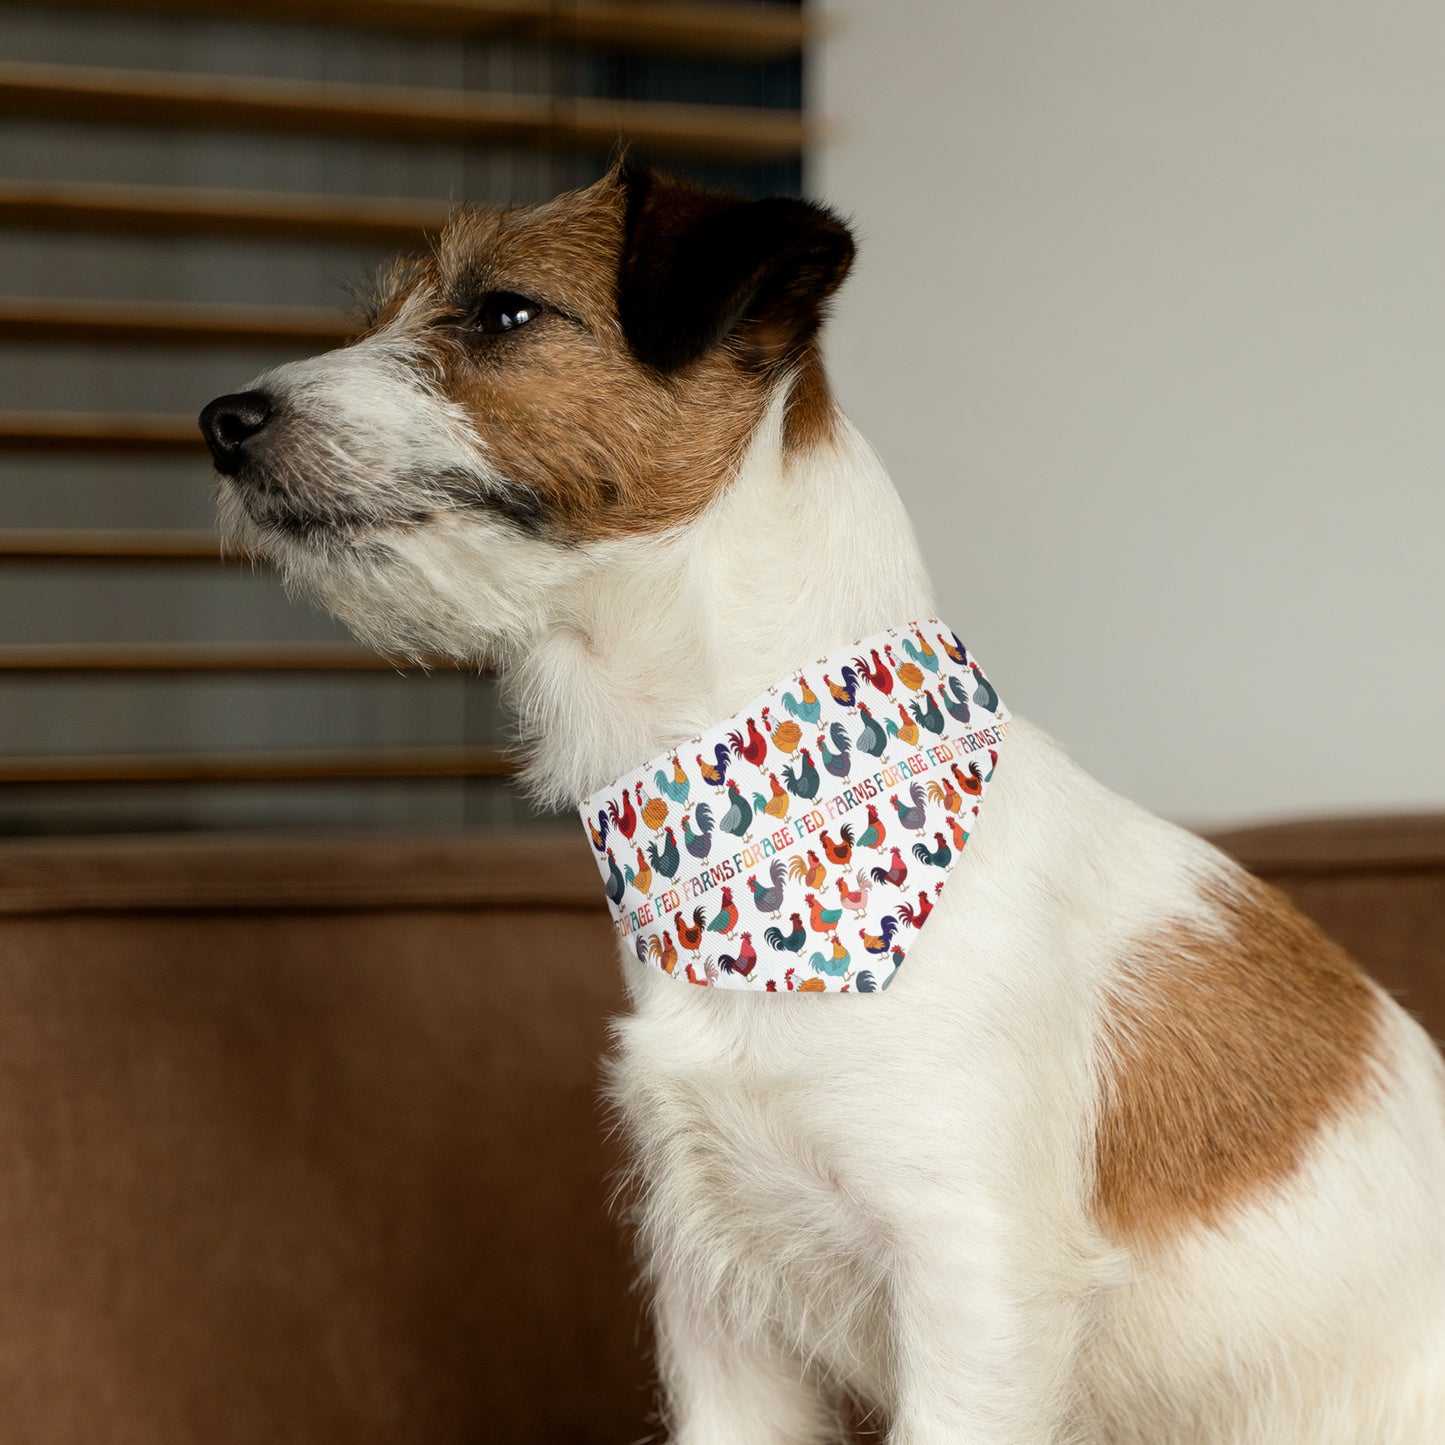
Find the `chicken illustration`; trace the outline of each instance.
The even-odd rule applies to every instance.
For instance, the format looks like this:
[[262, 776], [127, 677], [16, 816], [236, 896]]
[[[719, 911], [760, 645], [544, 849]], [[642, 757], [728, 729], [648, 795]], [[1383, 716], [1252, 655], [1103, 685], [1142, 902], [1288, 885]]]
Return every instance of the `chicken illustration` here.
[[710, 854], [712, 843], [713, 815], [708, 803], [699, 803], [694, 811], [697, 822], [697, 832], [690, 826], [690, 815], [684, 815], [682, 821], [685, 847], [691, 856], [700, 859], [706, 859]]
[[790, 919], [790, 932], [785, 936], [777, 926], [770, 927], [764, 931], [765, 942], [775, 951], [796, 953], [800, 951], [806, 939], [806, 932], [799, 913], [794, 912]]
[[895, 723], [892, 719], [887, 720], [885, 726], [889, 735], [898, 738], [907, 745], [911, 747], [917, 743], [920, 734], [917, 721], [909, 715], [903, 704], [898, 703], [899, 722]]
[[834, 701], [846, 708], [852, 709], [856, 704], [856, 695], [860, 680], [858, 674], [853, 668], [846, 666], [841, 670], [842, 685], [835, 684], [824, 673], [823, 681]]
[[969, 666], [969, 658], [965, 647], [955, 634], [950, 632], [947, 636], [938, 633], [938, 639], [948, 657], [960, 667]]
[[641, 848], [636, 848], [637, 868], [635, 872], [631, 867], [625, 867], [624, 872], [627, 882], [640, 893], [645, 895], [651, 892], [652, 878], [652, 870], [645, 860]]
[[[785, 975], [785, 986], [788, 991], [811, 992], [826, 992], [826, 986], [820, 978], [810, 978], [797, 983], [792, 982], [796, 973], [796, 969], [789, 969]], [[776, 991], [771, 981], [768, 986], [769, 991]]]
[[856, 744], [859, 749], [873, 756], [881, 756], [887, 745], [888, 735], [872, 716], [866, 705], [859, 703], [858, 710], [863, 722], [863, 727], [856, 740]]
[[751, 975], [757, 960], [757, 954], [748, 932], [743, 932], [741, 936], [741, 945], [736, 956], [721, 954], [718, 961], [723, 972], [747, 977]]
[[942, 804], [948, 813], [956, 813], [960, 811], [963, 801], [962, 797], [949, 779], [930, 782], [928, 789], [928, 797], [930, 801]]
[[799, 755], [801, 766], [795, 768], [793, 764], [784, 765], [783, 776], [788, 790], [796, 796], [810, 801], [816, 798], [820, 784], [820, 776], [808, 749], [804, 748]]
[[706, 929], [704, 909], [700, 905], [695, 908], [692, 922], [688, 923], [680, 911], [675, 914], [673, 920], [679, 943], [689, 952], [696, 953], [700, 948]]
[[606, 894], [611, 902], [615, 905], [620, 905], [626, 889], [626, 881], [616, 862], [613, 850], [608, 847], [606, 854], [609, 870], [605, 885]]
[[871, 871], [871, 876], [876, 884], [889, 884], [896, 887], [901, 887], [908, 877], [908, 869], [899, 848], [892, 846], [889, 868], [874, 867]]
[[922, 843], [915, 843], [912, 850], [914, 856], [922, 863], [941, 868], [946, 868], [952, 860], [952, 852], [942, 832], [936, 832], [934, 836], [936, 849], [930, 850]]
[[905, 903], [898, 910], [898, 916], [901, 922], [906, 924], [915, 929], [921, 928], [933, 910], [933, 904], [925, 891], [920, 891], [918, 896], [919, 902], [916, 910], [909, 904]]
[[597, 852], [603, 852], [606, 845], [606, 840], [610, 825], [606, 811], [600, 811], [598, 815], [598, 826], [594, 827], [589, 820], [587, 825], [592, 844]]
[[924, 790], [920, 782], [914, 781], [911, 785], [909, 791], [911, 806], [902, 803], [897, 794], [891, 795], [890, 800], [896, 811], [902, 826], [914, 832], [922, 829], [927, 820]]
[[820, 734], [817, 741], [821, 760], [825, 769], [830, 775], [841, 778], [847, 778], [851, 768], [851, 746], [848, 736], [841, 723], [835, 721], [828, 732], [837, 754], [829, 752], [825, 738]]
[[819, 721], [821, 713], [821, 704], [804, 677], [797, 678], [801, 695], [800, 699], [795, 699], [791, 692], [784, 692], [781, 697], [784, 708], [793, 716], [815, 726]]
[[629, 842], [632, 838], [638, 821], [632, 802], [630, 793], [624, 790], [622, 806], [620, 810], [615, 799], [608, 802], [608, 811], [612, 824]]
[[950, 771], [964, 793], [972, 797], [981, 796], [985, 781], [977, 761], [970, 761], [967, 774], [963, 773], [956, 764], [950, 764]]
[[638, 812], [648, 829], [655, 832], [666, 822], [669, 812], [669, 806], [666, 800], [660, 797], [644, 798], [643, 785], [639, 782], [635, 787], [638, 803]]
[[678, 959], [678, 954], [669, 932], [664, 931], [660, 940], [654, 936], [648, 940], [647, 949], [649, 956], [655, 959], [664, 972], [670, 975], [674, 972]]
[[926, 675], [918, 665], [910, 661], [899, 664], [890, 645], [885, 648], [885, 655], [898, 681], [911, 691], [916, 691], [923, 686]]
[[874, 688], [885, 695], [891, 695], [893, 684], [893, 675], [880, 656], [878, 649], [871, 651], [871, 667], [869, 659], [855, 658], [853, 664]]
[[673, 765], [671, 780], [659, 769], [655, 775], [655, 783], [659, 791], [675, 803], [681, 805], [686, 803], [690, 790], [690, 779], [681, 766], [678, 756], [674, 753], [672, 761]]
[[831, 977], [844, 977], [847, 972], [851, 954], [842, 945], [834, 933], [831, 938], [832, 946], [831, 953], [826, 957], [820, 952], [816, 952], [811, 956], [809, 963], [815, 974], [825, 974]]
[[806, 853], [806, 861], [802, 858], [795, 856], [790, 860], [788, 867], [789, 877], [795, 880], [801, 879], [807, 887], [816, 889], [822, 886], [826, 880], [827, 872], [815, 850], [808, 849]]
[[810, 910], [810, 926], [812, 930], [821, 934], [827, 934], [832, 932], [842, 917], [843, 909], [828, 909], [821, 904], [814, 894], [810, 893], [805, 896], [805, 900]]
[[822, 830], [819, 834], [819, 841], [828, 860], [837, 865], [847, 865], [852, 855], [854, 844], [854, 837], [851, 825], [844, 824], [840, 830], [840, 842], [834, 843], [829, 837], [827, 830]]
[[[854, 981], [857, 993], [870, 994], [877, 991], [875, 978], [870, 970], [864, 969], [859, 972]], [[848, 988], [845, 984], [843, 992]]]
[[996, 712], [998, 707], [998, 695], [981, 671], [976, 663], [970, 662], [968, 665], [978, 684], [973, 694], [973, 703], [988, 712]]
[[786, 888], [786, 871], [781, 859], [773, 858], [770, 873], [771, 886], [765, 886], [759, 883], [755, 875], [750, 875], [747, 880], [748, 886], [752, 889], [754, 904], [760, 913], [771, 915], [775, 919], [779, 917]]
[[932, 673], [938, 673], [940, 663], [936, 653], [919, 629], [914, 629], [914, 635], [917, 639], [917, 647], [910, 638], [903, 638], [902, 647], [907, 656], [915, 663]]
[[765, 707], [761, 714], [764, 726], [773, 745], [785, 754], [790, 754], [797, 748], [802, 736], [801, 726], [790, 718], [776, 724], [772, 721], [769, 708]]
[[867, 952], [878, 955], [888, 952], [893, 937], [898, 927], [897, 919], [891, 915], [885, 915], [880, 922], [881, 935], [873, 935], [862, 929], [859, 930], [859, 935]]
[[867, 805], [867, 825], [857, 841], [857, 846], [861, 848], [879, 849], [883, 846], [886, 836], [886, 829], [874, 805]]
[[673, 828], [669, 827], [665, 831], [664, 846], [659, 850], [656, 841], [650, 842], [647, 846], [648, 857], [654, 871], [669, 879], [675, 878], [680, 862], [680, 855]]
[[967, 842], [969, 834], [961, 825], [956, 817], [950, 815], [947, 819], [951, 834], [954, 850], [961, 853]]
[[719, 825], [726, 832], [742, 838], [752, 826], [753, 808], [742, 795], [735, 781], [730, 780], [727, 784], [729, 806]]
[[692, 963], [688, 962], [685, 966], [685, 974], [688, 982], [700, 986], [709, 986], [710, 979], [704, 975], [699, 975], [696, 971]]
[[946, 726], [944, 719], [931, 690], [925, 690], [923, 694], [924, 707], [916, 700], [909, 704], [910, 710], [920, 724], [934, 734], [941, 734]]
[[727, 738], [735, 756], [741, 757], [754, 766], [759, 766], [766, 756], [768, 744], [767, 738], [764, 733], [759, 732], [754, 719], [750, 717], [746, 721], [746, 739], [740, 729], [732, 731]]
[[707, 925], [707, 931], [720, 933], [730, 937], [738, 922], [738, 910], [729, 887], [724, 886], [721, 891], [721, 906], [719, 911]]
[[755, 794], [754, 807], [777, 819], [787, 818], [791, 805], [789, 796], [778, 779], [776, 773], [769, 773], [769, 782], [771, 794], [765, 801], [760, 794]]
[[700, 775], [706, 783], [716, 788], [722, 788], [726, 781], [726, 775], [732, 756], [726, 744], [718, 743], [715, 749], [716, 764], [706, 762], [700, 754], [696, 754]]
[[858, 871], [856, 884], [850, 889], [846, 876], [839, 878], [836, 883], [840, 896], [840, 902], [844, 908], [860, 917], [866, 912], [869, 892], [873, 885], [870, 879], [866, 878], [863, 870]]
[[960, 680], [956, 677], [949, 677], [944, 687], [940, 689], [945, 709], [958, 722], [966, 725], [970, 720], [970, 711], [967, 692]]

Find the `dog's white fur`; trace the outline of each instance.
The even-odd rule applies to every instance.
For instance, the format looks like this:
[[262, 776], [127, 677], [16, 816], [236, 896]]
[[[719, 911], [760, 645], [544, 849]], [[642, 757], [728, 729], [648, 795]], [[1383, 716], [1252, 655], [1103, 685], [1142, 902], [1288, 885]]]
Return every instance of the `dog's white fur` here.
[[[1445, 1440], [1445, 1071], [1423, 1031], [1386, 1000], [1375, 1094], [1319, 1134], [1288, 1184], [1157, 1250], [1132, 1250], [1105, 1238], [1090, 1208], [1105, 991], [1129, 988], [1119, 960], [1152, 929], [1183, 918], [1217, 928], [1204, 891], [1234, 868], [1208, 845], [1120, 800], [1078, 770], [1046, 737], [1020, 721], [1012, 730], [968, 851], [894, 989], [875, 997], [762, 997], [685, 987], [621, 954], [634, 1011], [617, 1026], [614, 1093], [638, 1152], [643, 1252], [655, 1291], [662, 1374], [677, 1445], [800, 1445], [834, 1439], [842, 1388], [880, 1405], [895, 1445], [1418, 1445]], [[699, 519], [669, 534], [560, 547], [471, 510], [378, 533], [383, 550], [355, 553], [307, 537], [263, 542], [288, 575], [379, 647], [491, 661], [520, 720], [532, 786], [548, 800], [572, 802], [699, 731], [810, 659], [935, 607], [908, 519], [878, 458], [845, 421], [830, 441], [795, 453], [784, 446], [782, 384], [732, 482]], [[261, 379], [330, 436], [339, 485], [371, 497], [437, 454], [464, 461], [488, 485], [486, 438], [408, 367], [397, 323], [357, 346]], [[230, 488], [222, 512], [240, 541], [262, 540]]]

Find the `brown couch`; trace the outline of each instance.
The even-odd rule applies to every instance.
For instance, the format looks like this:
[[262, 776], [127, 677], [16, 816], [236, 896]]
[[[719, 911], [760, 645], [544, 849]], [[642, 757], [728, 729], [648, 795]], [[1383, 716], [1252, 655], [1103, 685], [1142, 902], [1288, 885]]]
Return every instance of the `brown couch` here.
[[[655, 1428], [644, 1324], [622, 1234], [604, 1209], [614, 1158], [598, 1100], [599, 1058], [621, 993], [597, 878], [585, 848], [571, 833], [522, 839], [411, 840], [188, 838], [15, 842], [0, 847], [0, 1439], [28, 1445], [303, 1445], [634, 1442]], [[1310, 823], [1233, 833], [1220, 841], [1286, 889], [1441, 1034], [1445, 1034], [1445, 818]]]

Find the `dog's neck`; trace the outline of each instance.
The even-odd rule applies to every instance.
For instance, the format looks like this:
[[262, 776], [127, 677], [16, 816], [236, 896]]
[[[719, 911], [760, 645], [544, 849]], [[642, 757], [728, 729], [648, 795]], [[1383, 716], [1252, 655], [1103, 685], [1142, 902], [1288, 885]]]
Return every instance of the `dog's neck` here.
[[906, 514], [878, 457], [841, 414], [829, 440], [795, 453], [784, 445], [781, 402], [770, 410], [728, 490], [697, 521], [671, 535], [603, 544], [558, 593], [547, 631], [502, 673], [503, 687], [520, 721], [528, 783], [542, 800], [560, 806], [574, 804], [632, 766], [687, 742], [760, 692], [855, 638], [933, 611], [931, 588]]

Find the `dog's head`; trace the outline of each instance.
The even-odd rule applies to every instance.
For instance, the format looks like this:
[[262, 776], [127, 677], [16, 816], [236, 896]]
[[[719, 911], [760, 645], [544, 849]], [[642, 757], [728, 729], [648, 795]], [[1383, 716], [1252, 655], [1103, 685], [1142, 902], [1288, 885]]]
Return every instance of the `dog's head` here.
[[[845, 275], [854, 251], [846, 226], [823, 208], [790, 199], [744, 201], [623, 163], [594, 186], [528, 210], [459, 212], [429, 256], [396, 266], [380, 289], [364, 335], [335, 352], [267, 372], [242, 393], [219, 398], [204, 409], [200, 423], [220, 474], [222, 525], [233, 543], [267, 556], [370, 640], [400, 650], [484, 656], [504, 649], [528, 623], [528, 592], [619, 544], [674, 530], [701, 514], [726, 486], [781, 385], [790, 386], [788, 435], [800, 446], [826, 431], [832, 413], [813, 344], [828, 299]], [[447, 580], [466, 573], [465, 597]]]

